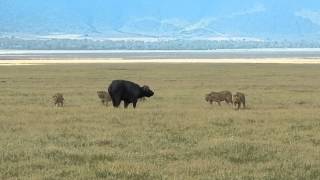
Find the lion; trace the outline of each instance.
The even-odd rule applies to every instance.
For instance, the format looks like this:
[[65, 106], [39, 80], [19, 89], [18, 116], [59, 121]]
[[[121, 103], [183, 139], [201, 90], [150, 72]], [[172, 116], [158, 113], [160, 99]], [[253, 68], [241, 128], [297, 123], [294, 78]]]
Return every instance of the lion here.
[[237, 106], [237, 110], [239, 110], [241, 106], [242, 103], [244, 109], [245, 107], [246, 109], [245, 95], [243, 93], [239, 92], [237, 92], [237, 93], [233, 95], [233, 98], [234, 106]]
[[101, 103], [106, 105], [107, 106], [108, 106], [108, 102], [112, 101], [111, 100], [111, 98], [108, 92], [104, 91], [97, 91], [97, 94], [99, 98], [101, 101]]
[[206, 93], [205, 100], [211, 104], [214, 102], [217, 102], [220, 107], [221, 105], [220, 101], [224, 101], [228, 104], [233, 103], [232, 98], [232, 93], [229, 91], [223, 91], [219, 92], [212, 92], [208, 94], [207, 95]]
[[62, 107], [63, 107], [64, 103], [64, 99], [65, 100], [62, 93], [57, 93], [52, 96], [53, 100], [55, 106]]

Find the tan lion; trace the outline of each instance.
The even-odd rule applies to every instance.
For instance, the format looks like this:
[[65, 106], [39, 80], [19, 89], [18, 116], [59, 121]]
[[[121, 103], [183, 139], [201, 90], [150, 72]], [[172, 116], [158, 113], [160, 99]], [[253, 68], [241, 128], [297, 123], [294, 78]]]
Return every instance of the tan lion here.
[[65, 100], [62, 93], [56, 93], [56, 94], [52, 96], [53, 100], [55, 106], [62, 107], [63, 107], [64, 103], [64, 99]]
[[206, 94], [205, 99], [205, 100], [211, 104], [214, 102], [217, 102], [219, 106], [221, 105], [220, 101], [224, 101], [228, 104], [231, 103], [231, 104], [233, 103], [232, 98], [232, 93], [229, 91], [223, 91], [219, 92], [212, 92], [208, 94]]
[[236, 106], [237, 110], [239, 110], [241, 106], [242, 103], [244, 109], [245, 107], [246, 109], [246, 104], [245, 95], [243, 93], [237, 92], [237, 93], [233, 95], [233, 98], [234, 106]]
[[111, 98], [108, 92], [104, 91], [97, 91], [97, 94], [99, 98], [101, 101], [101, 103], [106, 105], [107, 106], [108, 106], [108, 102], [112, 101], [111, 100]]

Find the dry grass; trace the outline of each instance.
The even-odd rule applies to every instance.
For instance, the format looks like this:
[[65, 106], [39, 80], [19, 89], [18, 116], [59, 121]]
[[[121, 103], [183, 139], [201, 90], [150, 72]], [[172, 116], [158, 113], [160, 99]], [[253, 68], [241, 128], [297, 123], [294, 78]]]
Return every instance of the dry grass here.
[[[320, 65], [294, 65], [248, 64], [96, 64], [78, 65], [74, 64], [61, 65], [0, 67], [0, 179], [7, 179], [171, 179], [320, 179], [320, 70]], [[104, 88], [114, 79], [127, 79], [148, 85], [155, 90], [156, 95], [144, 102], [139, 102], [137, 109], [116, 109], [102, 106], [95, 92]], [[237, 111], [223, 103], [223, 107], [211, 106], [204, 101], [204, 94], [213, 90], [218, 91], [222, 90], [241, 91], [247, 95], [248, 109]], [[50, 98], [57, 91], [65, 95], [65, 107], [61, 108], [54, 107]]]

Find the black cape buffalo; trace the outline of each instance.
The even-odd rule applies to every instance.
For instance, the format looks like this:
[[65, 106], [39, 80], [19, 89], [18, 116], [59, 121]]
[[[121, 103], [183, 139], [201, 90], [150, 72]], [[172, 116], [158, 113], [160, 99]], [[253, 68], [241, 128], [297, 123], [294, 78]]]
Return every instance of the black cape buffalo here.
[[137, 84], [136, 83], [124, 80], [115, 80], [108, 86], [108, 91], [111, 97], [112, 101], [114, 107], [118, 107], [123, 99], [124, 103], [124, 107], [127, 108], [130, 103], [133, 103], [133, 107], [135, 108], [138, 100], [140, 98], [146, 97], [150, 97], [154, 95], [154, 91], [150, 90], [148, 86], [143, 86], [141, 87]]

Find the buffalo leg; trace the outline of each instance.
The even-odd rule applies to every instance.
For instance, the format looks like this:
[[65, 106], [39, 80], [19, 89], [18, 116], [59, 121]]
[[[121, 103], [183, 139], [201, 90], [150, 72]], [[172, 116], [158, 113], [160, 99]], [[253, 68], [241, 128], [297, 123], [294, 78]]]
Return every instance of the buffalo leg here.
[[112, 102], [114, 107], [119, 107], [120, 103], [121, 103], [121, 99], [117, 97], [112, 97]]
[[137, 100], [134, 100], [133, 103], [133, 107], [136, 108]]
[[124, 108], [127, 108], [129, 104], [129, 102], [125, 101], [124, 102]]

